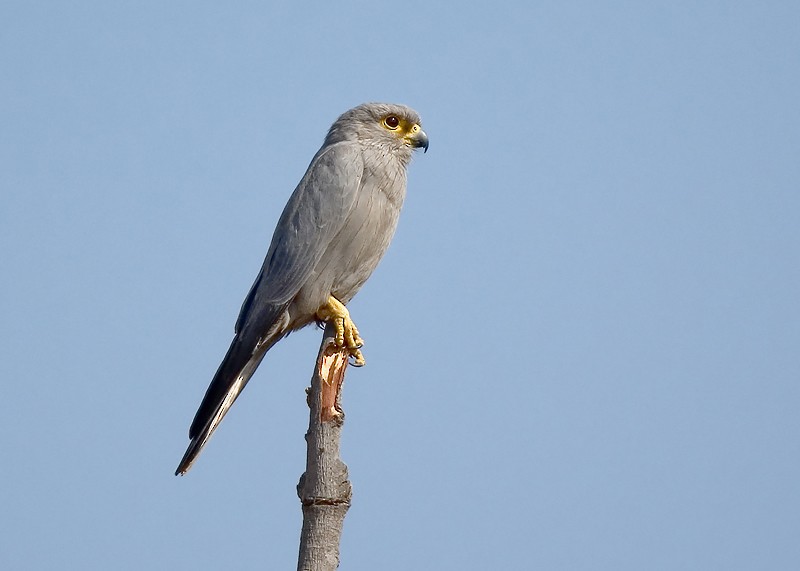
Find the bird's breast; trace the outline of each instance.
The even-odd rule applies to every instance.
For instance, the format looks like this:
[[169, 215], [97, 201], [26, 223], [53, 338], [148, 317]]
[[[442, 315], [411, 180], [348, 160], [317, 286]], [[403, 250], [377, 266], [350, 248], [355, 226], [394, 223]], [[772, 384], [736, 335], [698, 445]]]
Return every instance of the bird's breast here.
[[330, 263], [326, 265], [326, 270], [332, 274], [331, 293], [344, 303], [348, 302], [357, 292], [375, 269], [386, 251], [395, 233], [405, 193], [405, 171], [394, 172], [391, 176], [365, 172], [361, 190], [346, 223], [331, 245]]
[[406, 182], [405, 169], [375, 169], [365, 168], [358, 194], [341, 230], [332, 240], [314, 271], [315, 277], [308, 283], [315, 290], [301, 292], [310, 304], [326, 300], [328, 295], [333, 295], [343, 303], [348, 303], [374, 271], [387, 249], [395, 232], [405, 194]]

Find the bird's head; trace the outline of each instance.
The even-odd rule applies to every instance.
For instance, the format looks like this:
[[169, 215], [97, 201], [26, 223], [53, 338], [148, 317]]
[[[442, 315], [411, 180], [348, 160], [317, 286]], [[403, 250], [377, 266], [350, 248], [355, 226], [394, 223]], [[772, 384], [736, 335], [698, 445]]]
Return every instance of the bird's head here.
[[349, 140], [384, 146], [398, 150], [405, 150], [410, 155], [410, 151], [417, 148], [428, 149], [428, 137], [422, 129], [420, 117], [416, 111], [404, 105], [379, 103], [367, 103], [358, 106], [342, 114], [332, 126], [326, 138], [326, 144], [332, 144], [341, 141]]

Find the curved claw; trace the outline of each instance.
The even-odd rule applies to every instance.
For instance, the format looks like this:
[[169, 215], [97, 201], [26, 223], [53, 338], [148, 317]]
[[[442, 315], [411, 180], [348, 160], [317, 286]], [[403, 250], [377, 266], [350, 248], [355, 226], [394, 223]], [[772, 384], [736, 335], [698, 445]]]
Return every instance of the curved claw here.
[[336, 346], [347, 350], [352, 360], [352, 365], [359, 367], [365, 365], [365, 360], [360, 349], [364, 343], [346, 307], [333, 296], [329, 296], [327, 303], [317, 311], [317, 317], [324, 321], [330, 321], [333, 323], [335, 330], [334, 342]]
[[356, 349], [349, 349], [350, 356], [352, 360], [350, 364], [355, 367], [360, 367], [364, 366], [366, 362], [360, 349], [356, 348]]

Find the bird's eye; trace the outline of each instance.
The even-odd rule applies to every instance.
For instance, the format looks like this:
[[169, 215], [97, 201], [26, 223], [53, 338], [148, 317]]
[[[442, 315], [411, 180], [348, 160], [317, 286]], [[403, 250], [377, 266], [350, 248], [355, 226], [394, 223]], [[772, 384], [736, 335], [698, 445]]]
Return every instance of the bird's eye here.
[[397, 129], [400, 123], [399, 119], [397, 117], [393, 116], [388, 116], [384, 121], [385, 126], [390, 129], [393, 130]]

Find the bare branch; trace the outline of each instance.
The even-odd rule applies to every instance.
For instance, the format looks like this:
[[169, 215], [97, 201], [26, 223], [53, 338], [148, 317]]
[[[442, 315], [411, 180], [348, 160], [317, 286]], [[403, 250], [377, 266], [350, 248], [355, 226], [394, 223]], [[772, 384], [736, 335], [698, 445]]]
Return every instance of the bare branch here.
[[306, 434], [307, 448], [307, 463], [305, 472], [301, 477], [296, 489], [302, 505], [303, 518], [298, 565], [298, 571], [334, 571], [339, 565], [339, 547], [344, 519], [351, 502], [352, 491], [346, 465], [340, 460], [340, 440], [344, 417], [341, 405], [341, 392], [348, 360], [348, 351], [339, 349], [333, 344], [334, 330], [330, 323], [325, 329], [310, 387], [307, 391], [307, 399], [310, 410], [309, 430]]

